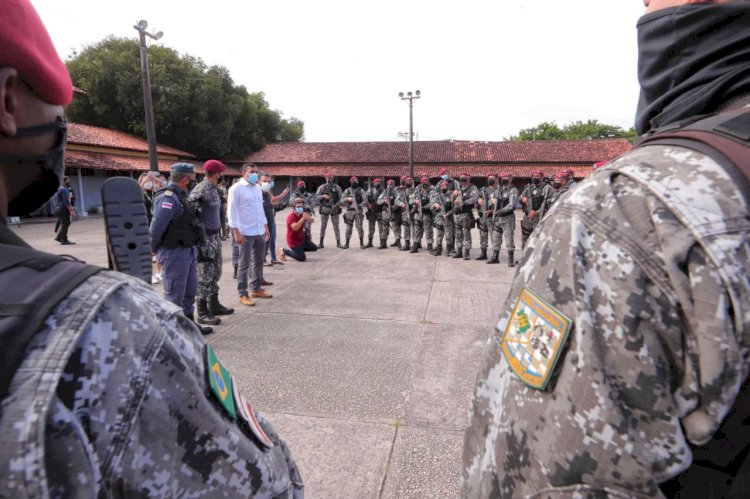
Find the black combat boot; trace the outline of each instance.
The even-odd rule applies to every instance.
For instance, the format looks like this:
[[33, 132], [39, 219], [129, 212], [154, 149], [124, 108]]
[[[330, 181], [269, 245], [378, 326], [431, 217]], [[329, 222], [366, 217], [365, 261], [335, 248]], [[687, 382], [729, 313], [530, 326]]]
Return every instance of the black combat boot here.
[[414, 244], [417, 248], [418, 249], [422, 249], [421, 241], [417, 241], [419, 242], [415, 242]]
[[206, 326], [201, 325], [200, 323], [195, 321], [194, 317], [189, 317], [190, 320], [194, 322], [194, 323], [201, 333], [203, 335], [209, 335], [213, 333], [214, 332], [212, 327]]
[[367, 247], [364, 243], [364, 238], [362, 237], [359, 238], [360, 244], [361, 249], [365, 249]]
[[397, 240], [396, 241], [396, 246], [398, 249], [399, 250], [403, 249], [402, 248], [401, 240], [399, 239]]
[[481, 251], [480, 256], [475, 259], [475, 260], [479, 261], [483, 260], [487, 260], [487, 250], [486, 248], [482, 248]]
[[200, 300], [200, 299], [196, 301], [196, 305], [198, 317], [197, 322], [201, 324], [216, 325], [220, 324], [221, 320], [217, 317], [214, 317], [212, 313], [208, 309], [206, 300]]
[[410, 253], [418, 253], [418, 248], [416, 243], [411, 246]]
[[487, 261], [487, 264], [498, 264], [499, 262], [499, 251], [493, 251], [493, 253], [491, 259]]
[[385, 239], [381, 238], [381, 243], [378, 249], [386, 249], [388, 248], [387, 243], [387, 239]]
[[433, 256], [440, 256], [442, 253], [442, 244], [436, 246], [432, 253]]
[[446, 243], [446, 257], [451, 257], [454, 249], [452, 244]]
[[390, 244], [390, 247], [395, 247], [400, 246], [400, 240], [398, 239], [396, 239], [394, 243]]
[[236, 281], [237, 277], [238, 265], [236, 264], [234, 264], [233, 267], [233, 279], [235, 279]]
[[345, 243], [342, 247], [342, 249], [348, 249], [349, 247], [350, 238], [346, 238], [346, 242]]
[[461, 247], [457, 247], [454, 252], [451, 256], [456, 259], [461, 258], [463, 257], [462, 250], [462, 248]]
[[463, 259], [465, 260], [469, 260], [470, 258], [470, 249], [464, 249]]
[[515, 266], [514, 255], [514, 251], [508, 251], [508, 267], [513, 267]]
[[368, 237], [368, 242], [365, 248], [372, 248], [373, 246], [372, 241], [373, 243], [373, 237], [369, 236], [371, 237]]
[[207, 302], [208, 309], [213, 316], [220, 315], [229, 315], [234, 313], [234, 309], [223, 306], [219, 301], [218, 293], [210, 296]]
[[428, 243], [427, 246], [427, 251], [430, 253], [434, 252], [433, 251], [433, 245], [432, 243]]
[[318, 249], [324, 249], [324, 238], [322, 235], [320, 238], [319, 246], [318, 244]]
[[347, 245], [345, 248], [343, 245], [341, 245], [340, 239], [337, 239], [337, 248], [344, 249], [348, 248], [348, 242]]
[[402, 248], [401, 247], [402, 251], [409, 251], [411, 248], [412, 247], [410, 241], [406, 241]]

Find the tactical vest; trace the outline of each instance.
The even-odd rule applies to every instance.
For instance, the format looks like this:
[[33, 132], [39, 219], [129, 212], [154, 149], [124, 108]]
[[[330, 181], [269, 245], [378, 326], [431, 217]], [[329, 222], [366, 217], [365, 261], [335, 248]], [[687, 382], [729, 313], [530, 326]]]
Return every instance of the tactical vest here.
[[338, 193], [338, 190], [333, 187], [333, 184], [326, 183], [323, 189], [322, 194], [329, 194], [329, 201], [322, 201], [323, 205], [327, 207], [336, 207], [340, 201], [340, 197]]
[[[692, 446], [693, 460], [691, 467], [673, 479], [661, 484], [661, 489], [667, 497], [711, 497], [722, 498], [747, 497], [750, 486], [750, 429], [747, 424], [750, 419], [750, 381], [746, 380], [738, 393], [734, 406], [713, 437], [706, 445]], [[636, 146], [661, 145], [685, 147], [707, 155], [723, 167], [739, 185], [743, 185], [748, 203], [750, 203], [750, 112], [746, 109], [684, 121], [656, 130], [642, 138]], [[706, 255], [714, 260], [714, 251], [722, 251], [711, 248]], [[731, 290], [732, 282], [725, 282], [726, 287]], [[721, 262], [713, 262], [720, 267]]]
[[531, 210], [537, 211], [541, 208], [544, 201], [544, 186], [541, 184], [537, 185], [533, 184], [528, 184], [530, 204], [531, 206]]
[[194, 205], [188, 202], [187, 194], [181, 191], [168, 188], [164, 188], [158, 191], [154, 199], [155, 204], [160, 197], [164, 196], [168, 192], [172, 193], [179, 201], [182, 207], [182, 214], [175, 220], [171, 221], [161, 241], [157, 246], [170, 249], [179, 248], [188, 248], [197, 245], [204, 239], [203, 234], [203, 229], [199, 222], [196, 209]]

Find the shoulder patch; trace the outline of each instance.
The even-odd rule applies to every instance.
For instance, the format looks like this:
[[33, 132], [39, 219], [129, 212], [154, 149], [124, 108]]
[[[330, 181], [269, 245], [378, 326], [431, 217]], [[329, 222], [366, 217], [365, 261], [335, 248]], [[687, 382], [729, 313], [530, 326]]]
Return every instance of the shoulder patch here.
[[516, 302], [500, 343], [503, 354], [513, 371], [524, 383], [533, 388], [542, 390], [546, 388], [561, 351], [567, 340], [573, 321], [524, 286]]
[[208, 376], [209, 395], [214, 397], [218, 403], [232, 420], [236, 420], [236, 409], [232, 378], [230, 374], [224, 367], [217, 358], [213, 349], [210, 345], [206, 345], [204, 350], [207, 378]]
[[169, 201], [164, 201], [161, 203], [161, 207], [167, 209], [171, 209], [173, 208], [173, 204]]
[[239, 425], [242, 429], [266, 448], [270, 449], [274, 447], [273, 443], [262, 428], [256, 417], [253, 409], [251, 405], [243, 395], [239, 392], [237, 383], [232, 377], [232, 384], [234, 392], [235, 401], [237, 402], [237, 417]]

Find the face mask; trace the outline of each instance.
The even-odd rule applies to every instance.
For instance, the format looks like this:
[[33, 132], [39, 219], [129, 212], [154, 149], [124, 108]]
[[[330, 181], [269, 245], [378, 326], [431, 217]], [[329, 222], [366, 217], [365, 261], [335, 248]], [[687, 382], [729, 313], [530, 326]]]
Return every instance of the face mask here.
[[56, 131], [57, 135], [57, 142], [47, 153], [37, 156], [0, 155], [0, 163], [7, 166], [40, 170], [40, 174], [8, 203], [8, 216], [19, 216], [28, 214], [37, 209], [47, 201], [57, 190], [64, 172], [64, 152], [67, 136], [66, 118], [58, 117], [54, 122], [37, 126], [17, 129], [15, 138], [21, 138], [41, 136]]
[[252, 184], [256, 184], [258, 181], [258, 174], [256, 173], [250, 173], [248, 176], [247, 181]]
[[532, 183], [536, 185], [538, 185], [541, 181], [541, 179], [539, 178], [532, 178]]
[[421, 184], [424, 189], [428, 188], [429, 184], [428, 182], [422, 182]]
[[357, 188], [359, 184], [357, 183], [359, 182], [351, 182], [350, 185], [352, 188]]
[[717, 105], [746, 92], [750, 81], [750, 73], [747, 62], [750, 58], [750, 6], [746, 3], [740, 3], [682, 5], [646, 14], [637, 22], [639, 56], [638, 61], [638, 76], [641, 88], [636, 117], [635, 127], [638, 134], [697, 115], [716, 111]]
[[469, 180], [467, 179], [461, 179], [460, 182], [462, 185], [467, 186], [469, 184]]
[[508, 179], [502, 179], [501, 181], [502, 185], [504, 185], [506, 186], [510, 184], [510, 180]]
[[491, 186], [495, 185], [495, 179], [492, 179], [488, 180], [488, 185]]
[[194, 189], [196, 185], [196, 181], [195, 180], [191, 180], [188, 185], [188, 191], [190, 191]]
[[152, 191], [154, 187], [154, 186], [153, 182], [149, 180], [149, 181], [144, 182], [143, 188], [145, 189], [143, 190]]
[[333, 182], [333, 178], [331, 177], [326, 177], [326, 183], [330, 183], [329, 184]]
[[295, 207], [295, 212], [300, 215], [303, 213], [304, 209], [303, 207]]
[[406, 187], [411, 187], [413, 186], [413, 182], [409, 180], [407, 180], [406, 183]]
[[446, 174], [445, 174], [441, 176], [441, 179], [444, 180], [448, 180], [449, 178], [450, 177]]
[[300, 193], [305, 193], [306, 188], [303, 186], [301, 187], [298, 188], [298, 189]]
[[271, 184], [268, 182], [263, 182], [261, 185], [262, 190], [265, 192], [266, 192], [270, 191], [271, 187]]
[[442, 193], [446, 193], [447, 192], [447, 188], [441, 188]]
[[401, 186], [405, 186], [406, 185], [406, 181], [404, 180], [403, 179], [400, 183]]
[[270, 183], [271, 188], [274, 188], [275, 186], [275, 182], [273, 179]]
[[553, 181], [552, 184], [552, 186], [556, 189], [560, 188], [562, 184], [558, 181]]

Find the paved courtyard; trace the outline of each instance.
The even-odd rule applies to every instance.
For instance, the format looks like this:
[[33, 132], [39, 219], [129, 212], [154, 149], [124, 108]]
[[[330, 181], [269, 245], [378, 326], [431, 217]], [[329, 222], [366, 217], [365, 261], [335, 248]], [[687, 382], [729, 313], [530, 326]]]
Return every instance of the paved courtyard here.
[[[222, 303], [236, 309], [208, 339], [227, 368], [236, 376], [248, 400], [269, 419], [290, 446], [301, 467], [307, 498], [399, 498], [454, 497], [458, 496], [462, 442], [468, 404], [482, 348], [493, 327], [513, 275], [503, 250], [500, 265], [432, 256], [423, 249], [416, 255], [394, 250], [360, 249], [358, 241], [348, 250], [337, 249], [330, 224], [324, 250], [309, 254], [307, 263], [288, 261], [285, 266], [265, 267], [265, 278], [275, 284], [266, 289], [275, 296], [269, 300], [257, 300], [254, 308], [240, 305], [232, 272], [229, 243], [224, 246], [224, 267], [220, 285]], [[102, 217], [73, 222], [69, 234], [76, 246], [61, 246], [54, 242], [52, 223], [30, 223], [15, 231], [34, 247], [55, 253], [69, 254], [93, 264], [107, 265]], [[277, 215], [279, 245], [285, 241], [285, 211]], [[478, 256], [478, 233], [475, 229], [472, 257]], [[319, 219], [312, 225], [316, 243]], [[520, 247], [520, 231], [516, 230], [516, 245]]]

